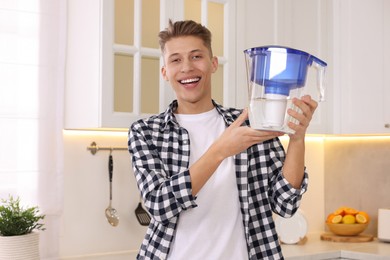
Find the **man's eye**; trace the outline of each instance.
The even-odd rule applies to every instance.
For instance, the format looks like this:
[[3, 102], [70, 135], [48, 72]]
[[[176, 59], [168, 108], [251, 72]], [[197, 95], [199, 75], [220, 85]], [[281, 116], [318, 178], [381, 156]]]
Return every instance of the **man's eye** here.
[[197, 59], [201, 59], [203, 57], [200, 55], [196, 55], [192, 57], [192, 59], [197, 60]]
[[172, 59], [171, 62], [174, 63], [180, 62], [180, 59], [178, 58], [176, 59]]

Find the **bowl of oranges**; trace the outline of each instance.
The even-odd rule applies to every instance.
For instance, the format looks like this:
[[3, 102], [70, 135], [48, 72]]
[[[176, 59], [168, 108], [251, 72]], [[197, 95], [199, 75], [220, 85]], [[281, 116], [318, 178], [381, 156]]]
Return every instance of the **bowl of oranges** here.
[[329, 230], [333, 233], [337, 235], [344, 236], [356, 236], [363, 232], [367, 227], [370, 221], [370, 217], [365, 211], [361, 211], [354, 208], [348, 207], [341, 207], [336, 210], [328, 215], [326, 220], [326, 224]]

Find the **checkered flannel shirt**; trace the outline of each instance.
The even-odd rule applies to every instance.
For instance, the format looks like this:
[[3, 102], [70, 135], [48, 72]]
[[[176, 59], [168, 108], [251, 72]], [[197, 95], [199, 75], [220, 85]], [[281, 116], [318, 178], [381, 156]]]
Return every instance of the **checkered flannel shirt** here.
[[[166, 259], [172, 243], [180, 216], [180, 212], [196, 207], [196, 197], [192, 196], [191, 180], [189, 172], [190, 140], [188, 132], [178, 124], [173, 113], [177, 107], [177, 101], [173, 101], [165, 112], [133, 123], [129, 130], [128, 145], [132, 160], [136, 181], [152, 219], [141, 246], [137, 259]], [[294, 189], [282, 175], [282, 167], [285, 157], [285, 152], [278, 138], [252, 146], [235, 156], [235, 166], [240, 205], [248, 250], [248, 259], [284, 259], [281, 250], [273, 219], [273, 212], [284, 217], [290, 217], [295, 213], [299, 206], [301, 198], [307, 187], [308, 177], [306, 172], [300, 189]], [[222, 107], [213, 101], [216, 108], [228, 126], [241, 114], [241, 110]]]

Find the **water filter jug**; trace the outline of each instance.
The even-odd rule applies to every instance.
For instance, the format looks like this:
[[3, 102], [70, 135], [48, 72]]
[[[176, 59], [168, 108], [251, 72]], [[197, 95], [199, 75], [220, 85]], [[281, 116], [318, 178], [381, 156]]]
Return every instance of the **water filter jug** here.
[[288, 122], [296, 121], [287, 114], [289, 107], [298, 111], [300, 110], [291, 103], [294, 97], [300, 98], [304, 95], [312, 92], [307, 91], [310, 86], [305, 86], [307, 76], [308, 68], [313, 68], [317, 70], [316, 96], [311, 95], [313, 99], [319, 102], [324, 100], [324, 79], [326, 63], [318, 58], [306, 52], [291, 48], [280, 46], [262, 46], [248, 49], [244, 51], [246, 63], [248, 86], [249, 108], [249, 120], [252, 128], [271, 131], [279, 131], [291, 134], [295, 132], [287, 126]]

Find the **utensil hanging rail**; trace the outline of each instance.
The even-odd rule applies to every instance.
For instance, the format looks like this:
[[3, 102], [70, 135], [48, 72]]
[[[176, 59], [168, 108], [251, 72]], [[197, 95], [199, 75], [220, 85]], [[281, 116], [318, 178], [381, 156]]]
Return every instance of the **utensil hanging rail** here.
[[128, 148], [126, 147], [113, 147], [115, 146], [109, 147], [99, 146], [95, 143], [97, 142], [93, 142], [86, 148], [92, 153], [90, 154], [94, 155], [100, 150], [107, 150], [111, 151], [118, 150], [126, 150], [127, 152]]

